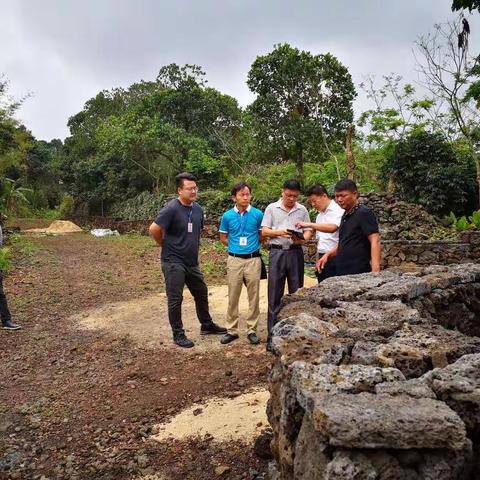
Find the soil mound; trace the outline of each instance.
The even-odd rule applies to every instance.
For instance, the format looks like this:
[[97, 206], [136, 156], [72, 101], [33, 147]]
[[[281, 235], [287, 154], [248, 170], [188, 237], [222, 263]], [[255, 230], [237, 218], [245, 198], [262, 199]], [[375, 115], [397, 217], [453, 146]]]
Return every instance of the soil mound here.
[[58, 220], [54, 220], [48, 228], [37, 228], [26, 230], [24, 232], [33, 233], [47, 233], [54, 234], [73, 233], [82, 232], [82, 230], [79, 226], [74, 223], [70, 221]]

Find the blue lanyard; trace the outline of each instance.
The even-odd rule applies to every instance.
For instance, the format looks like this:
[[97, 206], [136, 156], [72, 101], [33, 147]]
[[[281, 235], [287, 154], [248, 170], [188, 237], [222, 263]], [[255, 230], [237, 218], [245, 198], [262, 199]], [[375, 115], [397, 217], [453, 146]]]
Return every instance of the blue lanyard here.
[[240, 216], [240, 237], [242, 237], [244, 236], [245, 226], [246, 221], [244, 217], [248, 212], [246, 211], [242, 213], [238, 212]]
[[189, 211], [188, 216], [188, 223], [191, 223], [192, 221], [193, 207], [193, 203]]

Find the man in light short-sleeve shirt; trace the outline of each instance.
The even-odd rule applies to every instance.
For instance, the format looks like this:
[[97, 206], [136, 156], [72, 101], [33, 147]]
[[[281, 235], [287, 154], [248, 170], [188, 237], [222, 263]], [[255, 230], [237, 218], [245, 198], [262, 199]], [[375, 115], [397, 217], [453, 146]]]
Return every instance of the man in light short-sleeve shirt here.
[[324, 280], [337, 274], [335, 258], [332, 258], [322, 269], [318, 268], [321, 264], [320, 259], [326, 254], [338, 245], [339, 237], [338, 229], [339, 229], [344, 211], [334, 200], [330, 199], [324, 186], [316, 184], [309, 188], [306, 193], [309, 202], [318, 212], [315, 223], [305, 222], [299, 222], [296, 227], [303, 228], [309, 227], [316, 231], [317, 243], [316, 277], [319, 283]]
[[[302, 245], [304, 241], [297, 238], [290, 230], [298, 231], [296, 224], [300, 222], [306, 222], [310, 221], [307, 209], [297, 202], [300, 194], [300, 184], [295, 180], [288, 180], [284, 183], [280, 200], [267, 206], [262, 223], [262, 236], [269, 239], [268, 309], [268, 329], [267, 350], [271, 352], [271, 332], [273, 327], [277, 322], [277, 318], [280, 308], [280, 303], [284, 293], [286, 280], [288, 284], [288, 290], [290, 294], [303, 287], [304, 281], [304, 259]], [[305, 239], [309, 240], [312, 234], [311, 229], [306, 229], [303, 233]]]
[[250, 205], [251, 197], [251, 188], [246, 182], [240, 182], [233, 186], [231, 193], [235, 206], [223, 214], [219, 230], [220, 240], [228, 248], [227, 271], [228, 295], [228, 305], [226, 321], [227, 332], [221, 339], [221, 344], [227, 344], [238, 339], [239, 300], [243, 284], [245, 284], [247, 290], [249, 307], [248, 315], [246, 319], [248, 341], [253, 345], [259, 344], [259, 339], [256, 333], [259, 315], [259, 294], [261, 273], [260, 240], [263, 213]]

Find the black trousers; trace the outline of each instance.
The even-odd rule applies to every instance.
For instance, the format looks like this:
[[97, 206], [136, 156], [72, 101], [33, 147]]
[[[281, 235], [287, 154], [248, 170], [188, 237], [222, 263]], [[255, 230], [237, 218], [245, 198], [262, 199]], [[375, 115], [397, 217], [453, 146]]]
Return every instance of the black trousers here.
[[202, 274], [198, 266], [187, 266], [181, 263], [165, 263], [162, 263], [162, 271], [165, 279], [167, 300], [168, 300], [168, 315], [174, 338], [184, 333], [181, 310], [183, 299], [183, 294], [184, 286], [186, 285], [194, 298], [197, 316], [202, 325], [207, 325], [212, 323], [212, 319], [209, 312], [208, 303], [208, 290]]
[[270, 250], [269, 255], [268, 290], [268, 336], [270, 339], [272, 327], [278, 322], [277, 318], [280, 308], [281, 300], [284, 294], [285, 286], [285, 282], [288, 282], [288, 291], [290, 295], [304, 286], [304, 263], [303, 250], [299, 248], [288, 250], [274, 249]]
[[11, 320], [11, 315], [8, 306], [7, 300], [4, 292], [3, 285], [3, 273], [4, 272], [0, 271], [0, 316], [2, 323], [3, 324]]
[[[321, 272], [315, 271], [316, 276], [319, 283], [326, 279], [337, 275], [336, 261], [335, 258], [330, 258], [326, 264]], [[320, 256], [322, 255], [321, 253]]]

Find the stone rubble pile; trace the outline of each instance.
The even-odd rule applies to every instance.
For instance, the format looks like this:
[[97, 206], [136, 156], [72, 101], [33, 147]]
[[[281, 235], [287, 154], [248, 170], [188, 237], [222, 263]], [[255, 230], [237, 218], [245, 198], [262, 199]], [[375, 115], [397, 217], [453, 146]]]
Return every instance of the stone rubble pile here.
[[474, 480], [480, 468], [480, 264], [431, 266], [414, 273], [386, 272], [331, 278], [316, 286], [285, 297], [279, 323], [274, 328], [273, 343], [275, 358], [269, 379], [271, 397], [268, 408], [269, 420], [273, 429], [272, 451], [275, 459], [271, 464], [270, 479], [275, 480], [386, 480], [394, 479], [417, 480]]
[[380, 232], [383, 240], [426, 240], [432, 237], [434, 230], [440, 237], [447, 237], [449, 232], [441, 222], [434, 216], [430, 214], [420, 205], [401, 201], [392, 194], [384, 193], [372, 193], [360, 195], [360, 202], [372, 209], [376, 214], [380, 227]]

